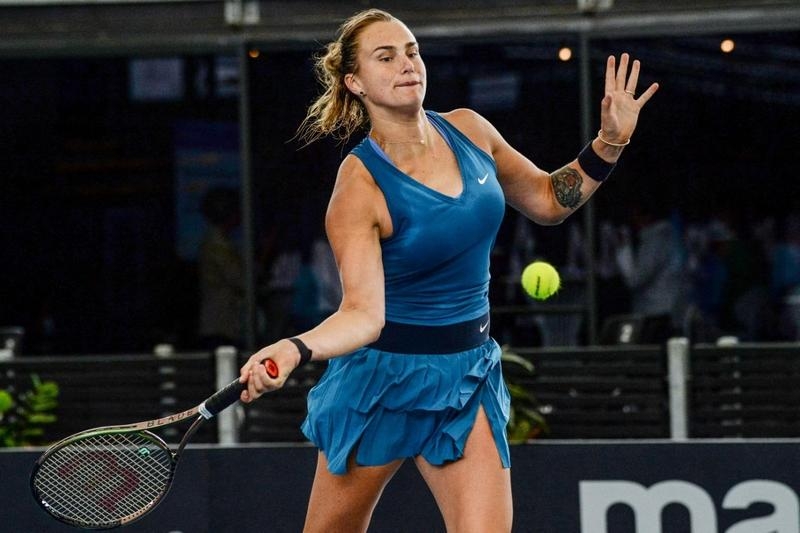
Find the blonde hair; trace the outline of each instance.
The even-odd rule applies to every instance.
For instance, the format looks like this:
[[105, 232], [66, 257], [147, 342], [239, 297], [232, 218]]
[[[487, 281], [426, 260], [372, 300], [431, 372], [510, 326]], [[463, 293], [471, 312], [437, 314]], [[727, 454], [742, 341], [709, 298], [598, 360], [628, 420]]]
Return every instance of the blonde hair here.
[[308, 144], [329, 135], [345, 143], [354, 132], [369, 125], [369, 118], [361, 100], [351, 93], [344, 83], [345, 75], [357, 72], [358, 37], [365, 28], [375, 22], [398, 20], [387, 12], [377, 9], [369, 9], [357, 13], [344, 21], [338, 30], [336, 39], [314, 57], [315, 74], [324, 91], [309, 107], [305, 118], [298, 129], [297, 136]]

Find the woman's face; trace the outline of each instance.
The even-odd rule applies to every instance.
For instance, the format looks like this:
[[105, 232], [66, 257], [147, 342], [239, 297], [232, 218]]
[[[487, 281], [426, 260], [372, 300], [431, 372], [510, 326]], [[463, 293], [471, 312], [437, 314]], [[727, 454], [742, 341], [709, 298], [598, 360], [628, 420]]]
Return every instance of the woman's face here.
[[415, 37], [405, 25], [398, 21], [380, 22], [374, 23], [363, 29], [358, 39], [357, 71], [346, 76], [347, 87], [356, 94], [364, 93], [363, 99], [366, 106], [378, 106], [410, 110], [416, 112], [421, 108], [426, 89], [426, 72]]

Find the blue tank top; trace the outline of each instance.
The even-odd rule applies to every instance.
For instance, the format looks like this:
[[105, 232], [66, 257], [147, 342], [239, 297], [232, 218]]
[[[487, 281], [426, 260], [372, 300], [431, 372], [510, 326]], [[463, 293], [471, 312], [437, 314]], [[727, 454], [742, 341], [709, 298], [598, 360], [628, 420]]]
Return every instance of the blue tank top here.
[[393, 226], [393, 234], [381, 242], [385, 282], [386, 320], [408, 324], [429, 325], [447, 325], [476, 318], [489, 312], [490, 253], [504, 215], [505, 199], [496, 175], [496, 167], [493, 159], [437, 113], [426, 111], [427, 116], [453, 150], [461, 175], [464, 188], [458, 197], [447, 196], [424, 185], [397, 169], [374, 141], [367, 137], [351, 151], [365, 165], [384, 194]]

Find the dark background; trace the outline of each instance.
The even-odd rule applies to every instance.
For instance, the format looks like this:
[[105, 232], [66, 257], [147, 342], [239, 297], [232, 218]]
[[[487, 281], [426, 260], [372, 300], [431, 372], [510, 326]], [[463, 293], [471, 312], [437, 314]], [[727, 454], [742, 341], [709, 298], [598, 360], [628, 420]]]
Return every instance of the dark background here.
[[[219, 94], [214, 78], [219, 53], [164, 54], [182, 60], [185, 84], [181, 98], [160, 101], [135, 101], [130, 94], [130, 59], [161, 54], [69, 54], [50, 57], [0, 57], [0, 325], [20, 325], [26, 328], [26, 353], [81, 353], [146, 351], [160, 341], [188, 349], [196, 346], [197, 285], [195, 264], [178, 256], [176, 249], [175, 124], [186, 120], [237, 125], [240, 105], [236, 94]], [[722, 212], [745, 230], [767, 215], [780, 221], [800, 207], [797, 163], [800, 111], [800, 34], [796, 30], [703, 35], [591, 39], [592, 110], [599, 111], [605, 57], [627, 51], [644, 62], [640, 89], [657, 80], [662, 88], [642, 113], [638, 130], [612, 178], [593, 198], [597, 219], [625, 223], [636, 202], [656, 203], [679, 215], [686, 222], [707, 220]], [[421, 44], [429, 81], [426, 108], [441, 111], [468, 105], [483, 113], [513, 145], [544, 169], [553, 170], [573, 159], [582, 146], [578, 61], [559, 62], [555, 51], [566, 43], [577, 52], [577, 37], [567, 34], [507, 39], [424, 39]], [[325, 206], [339, 162], [349, 149], [327, 139], [304, 148], [292, 138], [317, 90], [309, 58], [319, 45], [311, 41], [283, 49], [267, 46], [257, 58], [250, 58], [249, 110], [252, 142], [256, 244], [271, 234], [273, 246], [302, 248], [321, 232]], [[582, 223], [578, 215], [560, 227], [534, 229], [541, 251], [556, 265], [563, 264], [568, 226]], [[503, 80], [510, 75], [518, 92], [506, 99], [474, 89], [475, 79]], [[510, 209], [498, 244], [508, 243], [516, 216]], [[736, 39], [736, 49], [729, 55], [719, 53], [719, 41], [728, 35]], [[625, 310], [624, 294], [616, 302], [597, 302], [601, 309]], [[503, 262], [495, 262], [493, 284], [503, 283]]]

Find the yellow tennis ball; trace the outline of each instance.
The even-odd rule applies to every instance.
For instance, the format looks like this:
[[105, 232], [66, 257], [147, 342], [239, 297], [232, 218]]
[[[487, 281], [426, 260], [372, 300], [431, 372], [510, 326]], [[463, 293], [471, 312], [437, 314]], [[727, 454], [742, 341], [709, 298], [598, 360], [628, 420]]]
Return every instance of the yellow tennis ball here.
[[557, 270], [549, 263], [542, 261], [536, 261], [531, 263], [523, 270], [521, 278], [521, 283], [526, 293], [533, 298], [539, 300], [545, 300], [557, 292], [560, 287], [560, 277]]

